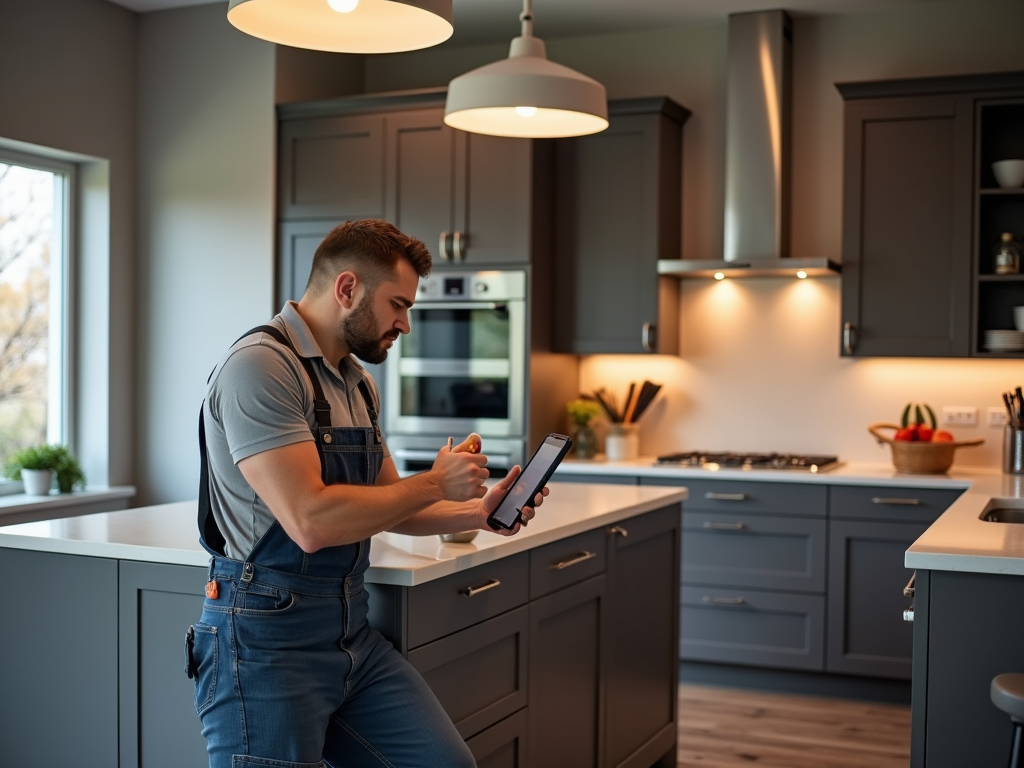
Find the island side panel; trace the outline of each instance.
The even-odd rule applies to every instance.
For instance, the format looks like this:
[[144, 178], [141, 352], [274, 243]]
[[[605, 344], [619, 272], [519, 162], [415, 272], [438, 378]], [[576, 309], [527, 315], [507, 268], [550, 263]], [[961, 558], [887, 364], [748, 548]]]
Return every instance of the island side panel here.
[[120, 751], [122, 768], [176, 768], [207, 765], [206, 740], [202, 737], [201, 724], [194, 707], [194, 681], [187, 678], [184, 671], [184, 644], [186, 629], [200, 618], [208, 572], [207, 568], [121, 561], [119, 584], [120, 682]]
[[0, 584], [4, 585], [5, 601], [0, 648], [0, 766], [107, 768], [118, 765], [118, 711], [117, 564], [115, 560], [0, 548]]

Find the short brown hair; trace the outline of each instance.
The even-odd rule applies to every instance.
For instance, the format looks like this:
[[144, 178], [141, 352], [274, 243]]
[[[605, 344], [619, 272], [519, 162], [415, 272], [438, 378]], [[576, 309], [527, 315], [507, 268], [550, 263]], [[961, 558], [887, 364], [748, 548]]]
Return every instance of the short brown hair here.
[[331, 289], [338, 275], [345, 270], [352, 270], [367, 286], [371, 294], [379, 284], [392, 277], [399, 258], [405, 258], [413, 267], [420, 278], [425, 277], [431, 270], [432, 256], [420, 240], [407, 236], [390, 223], [377, 219], [365, 219], [346, 222], [334, 228], [324, 239], [315, 252], [306, 292], [314, 296]]

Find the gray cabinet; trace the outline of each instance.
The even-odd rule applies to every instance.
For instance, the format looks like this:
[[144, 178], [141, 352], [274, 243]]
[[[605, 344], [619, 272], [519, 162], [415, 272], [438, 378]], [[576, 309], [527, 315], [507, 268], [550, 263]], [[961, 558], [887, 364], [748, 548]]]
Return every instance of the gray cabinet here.
[[118, 765], [118, 705], [117, 560], [102, 559], [0, 548], [0, 584], [5, 585], [4, 610], [5, 620], [0, 640], [0, 766], [109, 768]]
[[678, 280], [657, 274], [657, 260], [679, 258], [680, 247], [682, 127], [690, 112], [667, 98], [619, 100], [609, 103], [609, 128], [599, 134], [556, 141], [555, 284], [562, 288], [556, 303], [556, 351], [579, 354], [656, 352], [674, 355], [678, 349]]
[[827, 671], [910, 680], [913, 651], [913, 627], [902, 619], [908, 603], [902, 592], [913, 573], [904, 567], [905, 551], [962, 492], [930, 489], [854, 486], [836, 486], [831, 489], [830, 512]]
[[521, 710], [468, 740], [467, 744], [477, 763], [477, 768], [525, 768], [528, 764], [526, 758], [528, 741], [527, 728], [527, 710]]
[[206, 568], [120, 561], [118, 594], [119, 678], [120, 765], [150, 768], [180, 768], [187, 765], [201, 766], [208, 762], [206, 744], [195, 709], [195, 685], [184, 673], [183, 643], [186, 629], [201, 615], [207, 574]]

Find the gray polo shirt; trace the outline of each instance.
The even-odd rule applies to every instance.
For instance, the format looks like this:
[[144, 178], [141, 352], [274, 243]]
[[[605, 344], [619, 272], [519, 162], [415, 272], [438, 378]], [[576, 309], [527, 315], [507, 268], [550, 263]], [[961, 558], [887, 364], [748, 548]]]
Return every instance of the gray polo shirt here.
[[[213, 372], [204, 406], [204, 414], [209, 466], [209, 487], [212, 513], [226, 541], [225, 553], [229, 558], [244, 560], [275, 519], [272, 513], [243, 477], [236, 464], [243, 459], [267, 450], [314, 439], [313, 388], [301, 363], [290, 350], [265, 333], [257, 333], [244, 338], [231, 347]], [[374, 381], [351, 355], [341, 360], [337, 367], [324, 359], [323, 353], [292, 301], [269, 323], [286, 333], [299, 355], [311, 360], [331, 409], [332, 426], [372, 426], [359, 385], [365, 377], [379, 415], [381, 401]], [[389, 454], [385, 443], [384, 456]]]

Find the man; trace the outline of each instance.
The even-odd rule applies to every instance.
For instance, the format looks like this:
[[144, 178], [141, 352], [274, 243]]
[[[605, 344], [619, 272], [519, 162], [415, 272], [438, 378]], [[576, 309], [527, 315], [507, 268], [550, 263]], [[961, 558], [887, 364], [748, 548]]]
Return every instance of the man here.
[[[484, 454], [441, 447], [430, 471], [401, 480], [378, 429], [379, 394], [353, 355], [371, 363], [382, 362], [399, 333], [407, 333], [419, 278], [428, 274], [432, 260], [424, 245], [381, 220], [362, 220], [339, 225], [318, 247], [305, 293], [298, 303], [289, 302], [273, 321], [238, 340], [212, 374], [200, 422], [203, 470], [200, 492], [200, 532], [213, 557], [201, 621], [190, 628], [186, 642], [188, 673], [196, 679], [196, 706], [208, 744], [211, 768], [274, 767], [290, 768], [382, 766], [473, 766], [472, 756], [429, 688], [403, 657], [368, 624], [363, 574], [368, 564], [369, 536], [385, 530], [421, 535], [489, 528], [485, 520], [519, 473], [518, 467], [488, 492], [482, 484], [488, 475]], [[524, 525], [535, 511], [523, 509]], [[546, 489], [533, 500], [539, 507]]]

